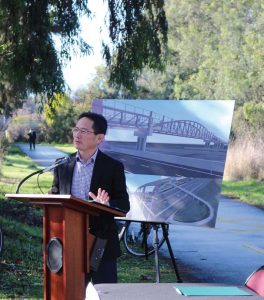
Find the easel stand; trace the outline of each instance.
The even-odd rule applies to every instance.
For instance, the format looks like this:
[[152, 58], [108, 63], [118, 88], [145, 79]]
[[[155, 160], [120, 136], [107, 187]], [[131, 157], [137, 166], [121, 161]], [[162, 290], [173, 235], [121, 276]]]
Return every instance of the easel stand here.
[[121, 220], [125, 221], [125, 225], [122, 228], [119, 235], [119, 240], [120, 240], [125, 237], [125, 232], [132, 222], [141, 223], [142, 227], [143, 235], [144, 255], [147, 259], [150, 254], [149, 255], [147, 239], [148, 235], [147, 225], [151, 225], [154, 231], [155, 231], [154, 242], [155, 263], [156, 275], [156, 282], [159, 283], [160, 281], [160, 275], [159, 258], [158, 254], [159, 250], [159, 243], [160, 243], [158, 235], [158, 231], [159, 227], [161, 227], [164, 240], [165, 240], [170, 254], [171, 260], [173, 265], [177, 280], [177, 282], [182, 282], [177, 267], [175, 259], [169, 239], [168, 234], [168, 224], [166, 223], [157, 222], [143, 221], [135, 220], [131, 220], [120, 218], [118, 219]]
[[159, 249], [159, 240], [158, 233], [159, 225], [161, 225], [163, 236], [165, 240], [170, 254], [171, 260], [173, 265], [177, 280], [177, 282], [182, 282], [182, 281], [179, 274], [175, 259], [171, 246], [168, 235], [168, 231], [166, 225], [168, 224], [164, 223], [152, 223], [153, 228], [155, 231], [155, 239], [154, 244], [155, 254], [155, 258], [156, 278], [156, 283], [159, 283], [160, 281], [160, 270], [158, 253]]

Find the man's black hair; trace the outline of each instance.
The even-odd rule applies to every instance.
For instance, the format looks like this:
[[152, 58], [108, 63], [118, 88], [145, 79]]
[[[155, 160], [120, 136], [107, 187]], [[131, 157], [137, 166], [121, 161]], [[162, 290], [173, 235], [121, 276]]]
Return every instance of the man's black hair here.
[[79, 120], [84, 117], [85, 117], [93, 121], [93, 125], [92, 127], [96, 135], [97, 134], [101, 134], [99, 133], [106, 134], [107, 128], [107, 121], [104, 116], [101, 115], [93, 112], [88, 111], [90, 112], [83, 112], [83, 113], [79, 115], [78, 120]]

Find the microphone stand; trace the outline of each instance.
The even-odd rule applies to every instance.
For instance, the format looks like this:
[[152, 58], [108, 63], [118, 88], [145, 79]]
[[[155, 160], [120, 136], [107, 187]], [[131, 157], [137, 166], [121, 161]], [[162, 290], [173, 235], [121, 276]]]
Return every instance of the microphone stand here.
[[39, 173], [43, 173], [45, 169], [41, 169], [43, 170], [39, 170], [32, 173], [27, 176], [23, 179], [22, 179], [18, 185], [15, 193], [18, 194], [19, 192], [19, 190], [22, 185], [26, 180], [35, 175]]
[[40, 170], [34, 172], [30, 174], [23, 179], [21, 181], [18, 185], [16, 190], [16, 194], [18, 194], [20, 188], [25, 181], [31, 177], [37, 174], [41, 174], [45, 172], [50, 171], [52, 170], [58, 166], [67, 162], [68, 160], [69, 162], [69, 157], [65, 157], [61, 159], [60, 159], [52, 165]]

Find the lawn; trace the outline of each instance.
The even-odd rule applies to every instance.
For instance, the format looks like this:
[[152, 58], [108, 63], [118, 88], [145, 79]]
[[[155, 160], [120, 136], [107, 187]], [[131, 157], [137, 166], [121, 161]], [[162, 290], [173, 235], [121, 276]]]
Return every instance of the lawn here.
[[224, 181], [222, 187], [222, 194], [239, 199], [249, 204], [264, 208], [264, 183], [261, 181], [254, 180], [251, 180], [247, 181]]
[[[0, 299], [20, 298], [25, 296], [29, 299], [41, 299], [43, 295], [42, 236], [42, 210], [39, 208], [34, 208], [29, 205], [12, 200], [7, 199], [3, 196], [7, 193], [15, 193], [18, 183], [27, 175], [40, 169], [40, 167], [35, 164], [16, 147], [12, 146], [5, 158], [5, 162], [1, 169], [0, 190], [0, 209], [1, 211], [0, 222], [4, 235], [4, 249], [0, 259]], [[22, 193], [42, 193], [46, 193], [50, 187], [52, 177], [50, 173], [46, 173], [38, 177], [35, 176], [26, 181], [19, 191]]]

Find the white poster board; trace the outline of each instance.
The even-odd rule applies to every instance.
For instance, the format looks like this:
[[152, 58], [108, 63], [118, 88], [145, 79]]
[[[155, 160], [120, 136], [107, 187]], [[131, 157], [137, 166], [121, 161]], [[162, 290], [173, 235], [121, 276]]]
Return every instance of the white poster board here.
[[131, 209], [127, 216], [128, 219], [165, 222], [175, 224], [215, 226], [217, 212], [232, 119], [234, 107], [234, 100], [121, 100], [97, 99], [93, 101], [92, 111], [104, 115], [108, 122], [108, 130], [105, 141], [101, 146], [103, 151], [110, 156], [121, 161], [125, 168], [127, 185], [130, 198]]

